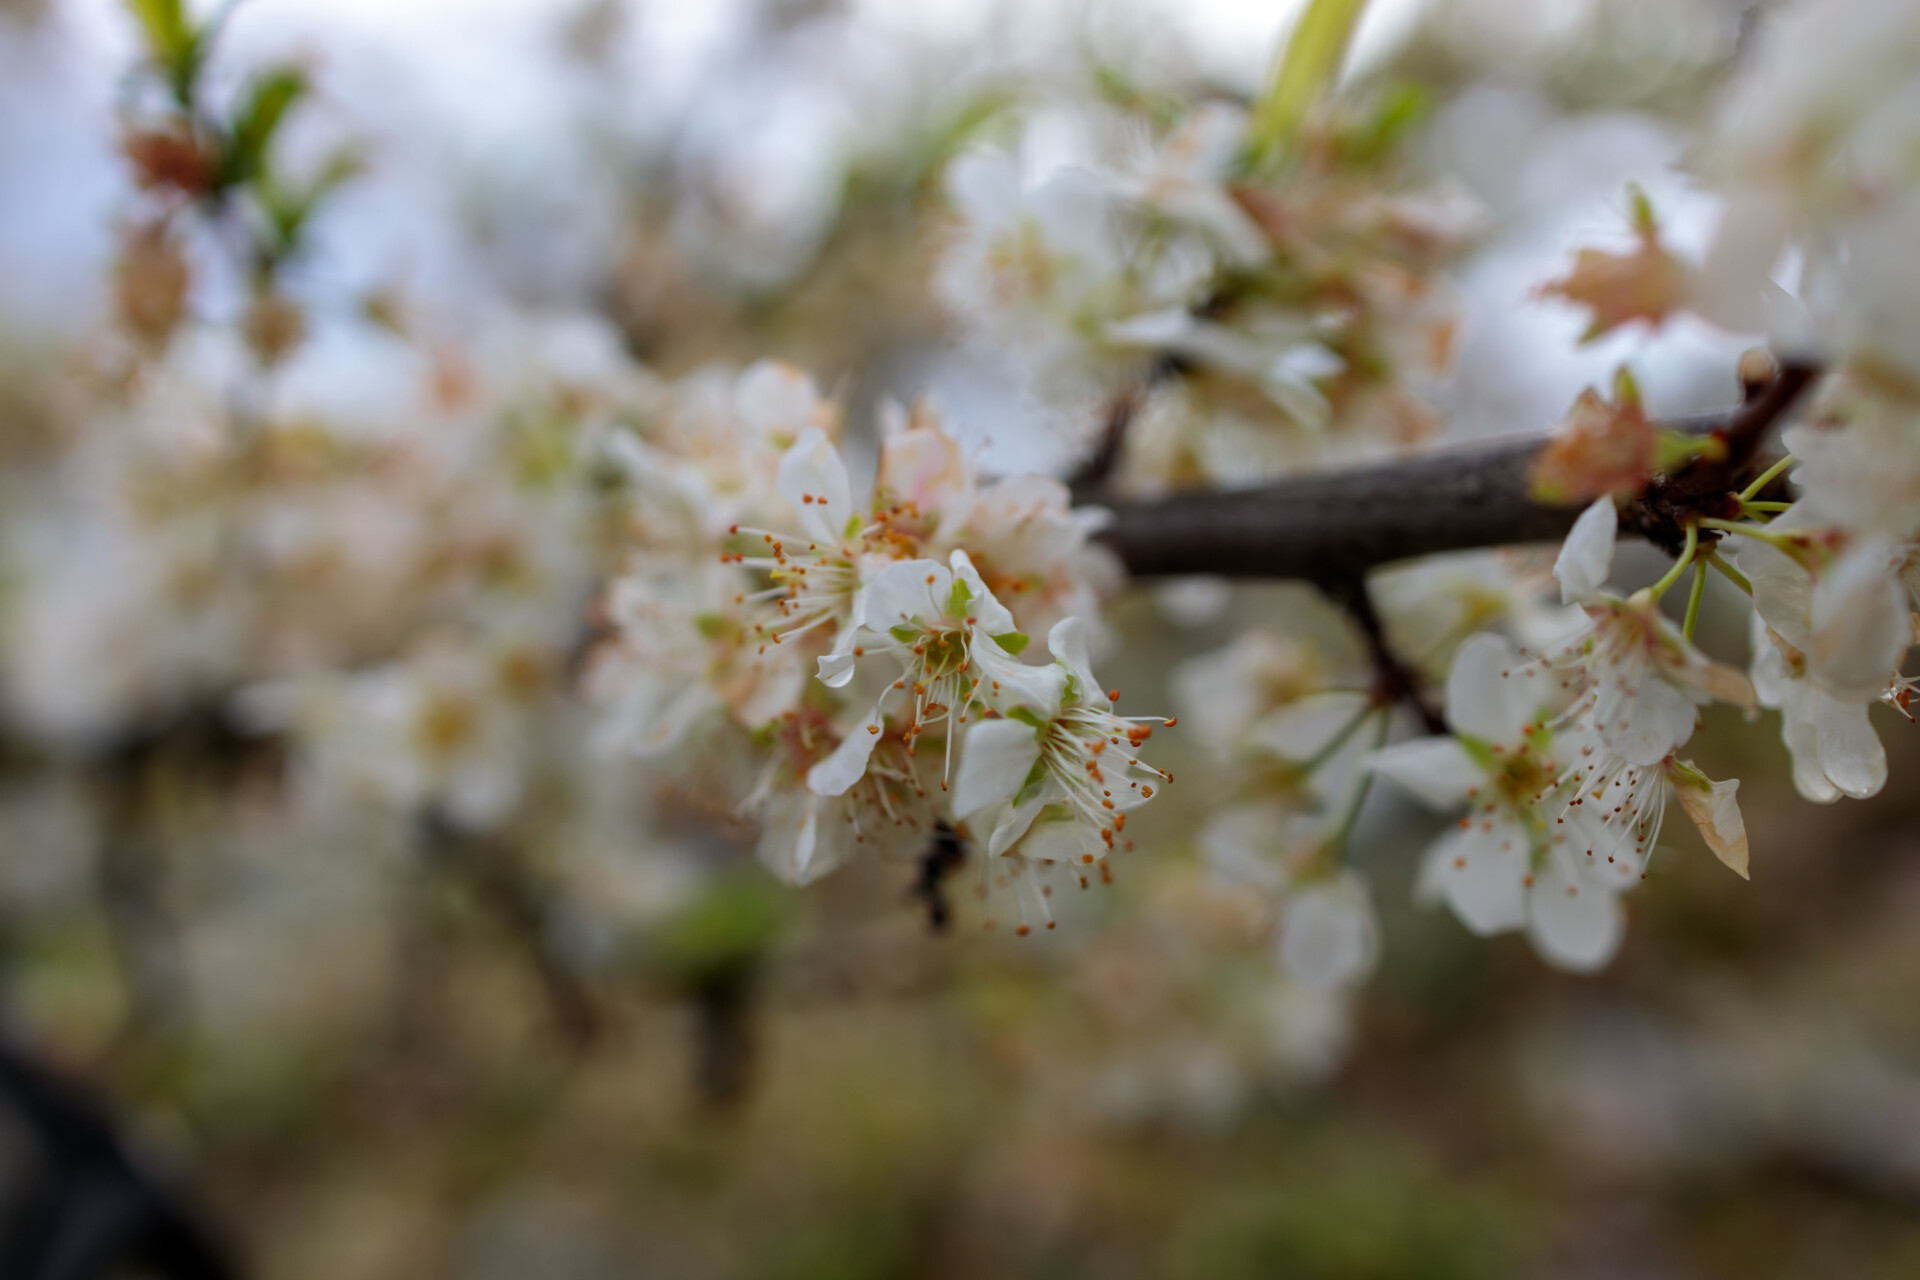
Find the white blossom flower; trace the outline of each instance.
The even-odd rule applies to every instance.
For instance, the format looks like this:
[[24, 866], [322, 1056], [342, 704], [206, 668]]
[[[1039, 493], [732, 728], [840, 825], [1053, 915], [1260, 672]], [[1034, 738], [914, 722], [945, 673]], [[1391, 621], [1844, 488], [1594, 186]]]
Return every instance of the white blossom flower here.
[[964, 725], [975, 707], [987, 700], [980, 687], [991, 680], [989, 664], [999, 661], [1010, 679], [1018, 667], [1006, 650], [1024, 648], [1027, 638], [1017, 630], [1011, 615], [987, 588], [964, 551], [954, 551], [950, 567], [928, 559], [899, 561], [886, 565], [862, 588], [863, 602], [842, 662], [837, 653], [820, 659], [820, 679], [832, 687], [847, 684], [856, 666], [888, 658], [900, 668], [860, 725], [808, 775], [808, 785], [819, 795], [839, 795], [864, 773], [869, 755], [885, 731], [887, 704], [903, 692], [910, 709], [903, 735], [909, 747], [932, 725]]
[[[1811, 544], [1792, 555], [1773, 544], [1747, 539], [1737, 550], [1738, 564], [1753, 585], [1755, 613], [1795, 654], [1787, 664], [1836, 700], [1865, 705], [1886, 692], [1913, 638], [1910, 601], [1900, 574], [1904, 563], [1898, 550], [1879, 540], [1860, 541], [1834, 556]], [[1798, 507], [1780, 516], [1768, 528], [1781, 535], [1801, 531]]]
[[1427, 851], [1420, 876], [1421, 895], [1444, 901], [1470, 930], [1483, 935], [1525, 928], [1541, 955], [1567, 968], [1588, 969], [1605, 965], [1619, 945], [1624, 919], [1615, 897], [1639, 879], [1638, 850], [1615, 849], [1594, 857], [1583, 813], [1567, 823], [1571, 792], [1594, 782], [1616, 795], [1631, 786], [1635, 802], [1653, 790], [1619, 776], [1592, 780], [1584, 767], [1596, 748], [1592, 734], [1553, 727], [1567, 694], [1542, 664], [1526, 664], [1505, 638], [1483, 632], [1461, 645], [1448, 679], [1445, 710], [1454, 735], [1399, 744], [1376, 753], [1371, 766], [1434, 807], [1470, 806], [1458, 830], [1442, 835]]
[[609, 585], [604, 605], [615, 635], [595, 652], [585, 680], [586, 695], [603, 709], [594, 740], [604, 749], [620, 748], [647, 758], [675, 749], [704, 714], [725, 709], [744, 727], [759, 728], [796, 704], [807, 677], [806, 667], [782, 652], [765, 653], [747, 643], [751, 637], [731, 607], [739, 597], [739, 578], [720, 565], [640, 563]]
[[741, 595], [740, 604], [773, 605], [775, 615], [749, 625], [756, 642], [780, 645], [824, 626], [835, 639], [830, 658], [840, 682], [850, 670], [849, 654], [858, 628], [857, 612], [862, 581], [863, 536], [870, 527], [854, 504], [846, 471], [836, 449], [819, 428], [807, 428], [782, 457], [778, 475], [778, 489], [797, 516], [803, 532], [798, 536], [735, 524], [729, 533], [759, 538], [766, 549], [757, 555], [738, 552], [723, 555], [723, 560], [767, 574], [772, 584], [759, 592]]
[[836, 749], [835, 734], [830, 721], [816, 709], [803, 707], [786, 713], [767, 730], [771, 755], [752, 793], [741, 805], [742, 812], [758, 817], [762, 828], [756, 855], [778, 877], [791, 884], [808, 884], [849, 861], [863, 847], [886, 856], [899, 856], [925, 845], [934, 823], [932, 808], [916, 763], [896, 737], [871, 748], [861, 776], [842, 793], [823, 796], [806, 784], [813, 769]]
[[1815, 420], [1792, 425], [1783, 434], [1783, 444], [1796, 461], [1791, 477], [1803, 494], [1792, 512], [1774, 521], [1807, 530], [1838, 529], [1858, 538], [1908, 543], [1920, 536], [1920, 451], [1913, 447], [1914, 410], [1911, 402], [1851, 379], [1839, 379], [1822, 396], [1822, 408]]
[[1611, 499], [1603, 496], [1581, 514], [1554, 565], [1566, 601], [1580, 603], [1589, 615], [1587, 623], [1547, 651], [1546, 665], [1561, 672], [1567, 684], [1591, 699], [1593, 727], [1607, 747], [1635, 766], [1657, 765], [1692, 736], [1699, 704], [1716, 699], [1747, 707], [1755, 705], [1751, 684], [1739, 673], [1705, 657], [1661, 615], [1653, 598], [1643, 591], [1623, 601], [1600, 591], [1610, 569], [1618, 521]]
[[1120, 717], [1094, 678], [1087, 659], [1083, 622], [1070, 618], [1056, 625], [1047, 640], [1056, 665], [1010, 672], [1006, 663], [988, 674], [999, 685], [988, 694], [1001, 717], [980, 722], [968, 733], [951, 803], [956, 815], [987, 830], [986, 853], [996, 858], [1032, 832], [1026, 854], [1076, 864], [1093, 864], [1110, 853], [1130, 811], [1147, 802], [1169, 775], [1139, 759], [1138, 750], [1152, 732], [1148, 722], [1174, 723], [1150, 717]]

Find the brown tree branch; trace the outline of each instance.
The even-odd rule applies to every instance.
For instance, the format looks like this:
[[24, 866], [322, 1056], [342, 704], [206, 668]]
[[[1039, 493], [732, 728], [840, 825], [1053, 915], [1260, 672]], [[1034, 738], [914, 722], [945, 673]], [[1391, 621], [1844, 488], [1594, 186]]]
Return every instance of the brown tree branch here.
[[[1382, 565], [1441, 552], [1557, 541], [1569, 531], [1581, 508], [1544, 505], [1530, 496], [1529, 471], [1546, 438], [1530, 437], [1468, 446], [1366, 467], [1291, 478], [1257, 489], [1234, 492], [1206, 491], [1110, 504], [1114, 517], [1101, 536], [1136, 576], [1195, 574], [1313, 581], [1335, 591]], [[1815, 368], [1789, 364], [1760, 392], [1730, 413], [1666, 422], [1667, 429], [1720, 437], [1726, 448], [1720, 460], [1701, 459], [1657, 482], [1621, 512], [1621, 530], [1678, 553], [1688, 515], [1725, 514], [1729, 496], [1754, 473], [1767, 432], [1818, 376]]]

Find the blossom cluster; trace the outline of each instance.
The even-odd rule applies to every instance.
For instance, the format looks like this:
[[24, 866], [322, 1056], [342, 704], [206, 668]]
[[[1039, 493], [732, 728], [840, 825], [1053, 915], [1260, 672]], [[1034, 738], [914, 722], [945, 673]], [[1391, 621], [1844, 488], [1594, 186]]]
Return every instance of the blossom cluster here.
[[[1258, 1016], [1220, 1018], [1236, 1028], [1307, 1024], [1328, 1044], [1383, 950], [1370, 836], [1395, 815], [1376, 778], [1447, 814], [1413, 887], [1479, 934], [1523, 932], [1550, 963], [1588, 971], [1622, 946], [1626, 894], [1650, 874], [1675, 800], [1712, 852], [1744, 877], [1750, 852], [1738, 791], [1695, 737], [1708, 707], [1778, 712], [1795, 788], [1815, 803], [1875, 795], [1890, 777], [1875, 718], [1910, 712], [1920, 595], [1920, 314], [1914, 310], [1920, 22], [1898, 5], [1814, 0], [1767, 23], [1696, 140], [1696, 174], [1725, 210], [1698, 262], [1672, 247], [1649, 199], [1633, 196], [1629, 253], [1584, 250], [1538, 293], [1591, 311], [1590, 340], [1691, 315], [1770, 338], [1766, 372], [1820, 370], [1809, 407], [1720, 491], [1648, 511], [1685, 468], [1726, 462], [1727, 437], [1661, 430], [1630, 375], [1581, 395], [1532, 468], [1533, 497], [1572, 524], [1560, 554], [1496, 547], [1377, 570], [1364, 580], [1260, 596], [1202, 580], [1119, 606], [1124, 567], [1098, 538], [1108, 513], [1076, 498], [1089, 480], [996, 471], [926, 400], [855, 423], [798, 368], [730, 353], [671, 375], [647, 367], [614, 322], [497, 298], [458, 318], [411, 308], [396, 290], [333, 305], [302, 289], [314, 216], [354, 166], [290, 177], [273, 142], [305, 81], [263, 73], [216, 113], [187, 81], [134, 99], [121, 123], [132, 189], [118, 235], [110, 326], [72, 360], [42, 436], [7, 435], [0, 640], [6, 734], [85, 765], [126, 757], [205, 706], [290, 759], [289, 826], [349, 819], [422, 844], [498, 839], [608, 916], [642, 882], [698, 880], [737, 854], [802, 885], [868, 855], [921, 862], [951, 844], [976, 862], [986, 914], [1023, 934], [1053, 926], [1052, 889], [1103, 882], [1175, 763], [1202, 762], [1192, 839], [1165, 838], [1141, 880], [1163, 891], [1086, 947], [1098, 969], [1124, 951], [1182, 970], [1168, 1008], [1221, 972], [1259, 972]], [[1373, 86], [1323, 94], [1282, 145], [1262, 145], [1257, 112], [1215, 101], [1065, 107], [1077, 158], [1042, 169], [1062, 121], [1030, 118], [1011, 155], [968, 144], [944, 171], [951, 224], [930, 275], [963, 330], [1015, 363], [1051, 434], [1081, 451], [1105, 429], [1115, 493], [1224, 487], [1410, 451], [1436, 433], [1459, 316], [1447, 273], [1483, 229], [1476, 200], [1411, 163], [1420, 97]], [[1094, 668], [1112, 655], [1171, 670], [1169, 694], [1190, 732], [1146, 746], [1164, 718], [1126, 714]], [[1613, 590], [1623, 519], [1679, 557], [1649, 586]], [[1745, 672], [1695, 644], [1700, 617], [1751, 598]]]
[[795, 369], [763, 362], [728, 383], [685, 387], [674, 406], [611, 444], [641, 493], [636, 546], [604, 600], [610, 638], [594, 655], [587, 689], [607, 706], [602, 741], [654, 758], [727, 725], [748, 734], [763, 763], [742, 805], [765, 818], [760, 857], [785, 879], [808, 882], [848, 860], [859, 847], [917, 856], [940, 824], [974, 835], [986, 856], [988, 884], [1009, 891], [1022, 933], [1051, 916], [1036, 869], [1068, 867], [1084, 886], [1124, 844], [1127, 817], [1168, 779], [1139, 754], [1157, 719], [1121, 716], [1090, 668], [1090, 648], [1105, 641], [1097, 610], [1118, 577], [1111, 555], [1089, 540], [1101, 513], [1072, 507], [1065, 485], [1044, 475], [982, 478], [929, 406], [885, 408], [875, 479], [859, 498], [834, 439], [839, 415]]
[[1197, 483], [1243, 485], [1299, 468], [1392, 453], [1434, 435], [1439, 422], [1429, 400], [1452, 363], [1458, 309], [1442, 272], [1481, 225], [1478, 205], [1460, 187], [1420, 182], [1405, 172], [1400, 140], [1419, 115], [1417, 100], [1392, 96], [1327, 110], [1283, 164], [1257, 164], [1249, 114], [1221, 102], [1192, 106], [1170, 127], [1112, 110], [1075, 122], [1087, 139], [1081, 158], [1036, 172], [1029, 138], [1010, 154], [979, 149], [962, 155], [948, 168], [947, 187], [959, 218], [937, 272], [939, 293], [973, 334], [1016, 362], [1033, 392], [1087, 435], [1118, 412], [1130, 419], [1118, 475], [1123, 484], [1147, 491]]

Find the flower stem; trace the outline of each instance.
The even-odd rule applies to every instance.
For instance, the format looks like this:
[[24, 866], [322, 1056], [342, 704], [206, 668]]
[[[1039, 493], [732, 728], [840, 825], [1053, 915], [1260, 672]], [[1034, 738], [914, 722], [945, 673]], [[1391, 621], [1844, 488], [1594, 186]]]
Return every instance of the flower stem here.
[[1768, 543], [1797, 560], [1804, 547], [1803, 543], [1796, 535], [1772, 530], [1764, 526], [1744, 523], [1711, 517], [1700, 519], [1700, 525]]
[[1268, 162], [1292, 143], [1297, 130], [1318, 98], [1337, 78], [1366, 0], [1310, 0], [1291, 30], [1267, 86], [1254, 108], [1250, 140], [1255, 162]]
[[1753, 593], [1753, 588], [1750, 581], [1715, 551], [1709, 551], [1707, 561], [1750, 597]]
[[1699, 536], [1698, 525], [1690, 523], [1686, 529], [1686, 541], [1681, 555], [1663, 577], [1648, 589], [1653, 600], [1658, 600], [1676, 582], [1687, 567], [1694, 561], [1698, 548]]
[[[1349, 838], [1362, 810], [1375, 774], [1373, 769], [1365, 769], [1355, 786], [1352, 798], [1336, 829], [1328, 841], [1328, 848], [1338, 848], [1344, 859]], [[1393, 720], [1393, 707], [1377, 708], [1379, 719], [1373, 744], [1375, 751], [1384, 746]]]
[[1305, 779], [1325, 764], [1337, 753], [1374, 712], [1381, 709], [1378, 703], [1370, 703], [1361, 707], [1358, 711], [1338, 732], [1311, 757], [1295, 766], [1297, 775]]
[[1706, 581], [1706, 561], [1696, 561], [1683, 624], [1683, 635], [1689, 642], [1693, 639]]
[[1759, 476], [1739, 495], [1740, 500], [1744, 503], [1754, 498], [1796, 461], [1793, 455], [1789, 454], [1778, 461]]

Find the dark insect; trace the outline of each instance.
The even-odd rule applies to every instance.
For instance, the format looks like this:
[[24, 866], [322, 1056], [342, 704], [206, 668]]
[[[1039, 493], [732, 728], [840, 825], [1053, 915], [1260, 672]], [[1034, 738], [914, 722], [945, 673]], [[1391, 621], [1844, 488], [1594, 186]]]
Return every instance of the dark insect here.
[[931, 930], [936, 933], [944, 932], [952, 921], [952, 907], [943, 882], [965, 862], [965, 839], [951, 826], [943, 821], [936, 824], [928, 848], [918, 857], [916, 878], [910, 890], [909, 896], [925, 905]]

